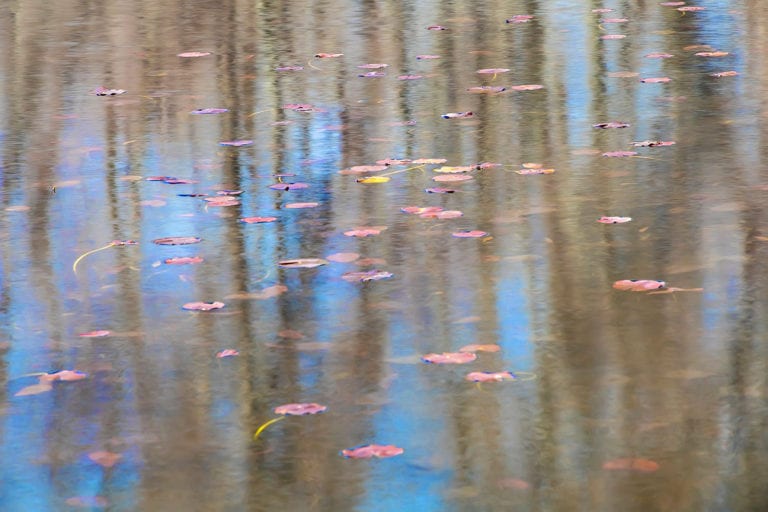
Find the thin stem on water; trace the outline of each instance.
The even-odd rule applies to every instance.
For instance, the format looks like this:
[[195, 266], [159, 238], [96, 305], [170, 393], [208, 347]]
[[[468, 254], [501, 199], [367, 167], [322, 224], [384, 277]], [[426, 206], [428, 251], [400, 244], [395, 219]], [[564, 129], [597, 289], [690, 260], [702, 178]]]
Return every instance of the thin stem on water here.
[[426, 166], [424, 164], [416, 166], [408, 168], [379, 175], [380, 177], [384, 177], [393, 175], [413, 170], [422, 169]]
[[285, 419], [285, 416], [280, 416], [280, 417], [270, 420], [261, 425], [255, 432], [253, 436], [253, 440], [256, 441], [260, 435], [265, 429], [271, 425], [284, 419]]
[[109, 248], [117, 244], [113, 243], [115, 242], [111, 242], [104, 246], [87, 252], [79, 256], [74, 262], [72, 268], [73, 272], [76, 274], [77, 270], [77, 266], [81, 260], [90, 255], [95, 253]]

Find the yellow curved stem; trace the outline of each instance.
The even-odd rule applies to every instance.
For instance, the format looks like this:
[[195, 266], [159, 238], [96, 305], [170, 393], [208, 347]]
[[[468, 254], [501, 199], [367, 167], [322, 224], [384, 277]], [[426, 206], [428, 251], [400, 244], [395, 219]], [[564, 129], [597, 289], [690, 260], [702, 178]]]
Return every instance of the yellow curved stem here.
[[74, 262], [72, 268], [74, 273], [76, 274], [77, 266], [81, 260], [90, 255], [95, 253], [109, 248], [115, 245], [112, 241], [110, 243], [104, 246], [87, 252], [79, 256]]
[[280, 417], [270, 420], [260, 426], [256, 431], [253, 436], [253, 440], [256, 441], [260, 435], [265, 429], [271, 425], [284, 419], [285, 419], [285, 416], [280, 416]]

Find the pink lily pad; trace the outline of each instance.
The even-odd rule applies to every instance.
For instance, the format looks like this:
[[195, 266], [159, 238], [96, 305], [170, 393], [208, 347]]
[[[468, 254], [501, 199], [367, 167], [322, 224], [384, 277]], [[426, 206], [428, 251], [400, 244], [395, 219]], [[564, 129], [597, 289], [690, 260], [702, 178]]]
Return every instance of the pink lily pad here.
[[225, 108], [202, 108], [189, 112], [192, 114], [200, 115], [215, 114], [219, 114], [228, 112], [229, 110]]
[[211, 55], [211, 52], [185, 52], [177, 54], [178, 57], [185, 58], [195, 58], [207, 56]]
[[441, 175], [433, 177], [432, 180], [436, 182], [462, 182], [471, 180], [474, 178], [470, 175], [464, 174], [444, 174], [446, 175]]
[[165, 265], [166, 264], [178, 265], [185, 264], [195, 264], [203, 262], [205, 260], [201, 257], [197, 256], [191, 257], [178, 257], [168, 258], [164, 260]]
[[455, 112], [443, 114], [441, 117], [445, 119], [465, 118], [469, 118], [474, 116], [473, 112], [469, 111], [465, 112]]
[[278, 217], [261, 217], [256, 216], [252, 217], [239, 218], [240, 222], [251, 224], [256, 223], [270, 223], [276, 221]]
[[671, 78], [667, 77], [647, 77], [649, 78], [644, 78], [640, 79], [641, 84], [642, 83], [667, 83], [671, 81]]
[[226, 305], [221, 302], [216, 301], [214, 302], [193, 302], [187, 303], [182, 306], [182, 309], [186, 310], [195, 311], [208, 311], [222, 308]]
[[216, 355], [217, 358], [221, 358], [234, 357], [239, 355], [239, 351], [232, 349], [224, 349], [226, 350], [219, 351]]
[[648, 473], [657, 471], [660, 467], [658, 463], [652, 460], [640, 458], [620, 458], [607, 461], [603, 464], [602, 468], [606, 470], [627, 470]]
[[289, 209], [306, 209], [318, 207], [319, 203], [315, 202], [298, 202], [296, 203], [289, 203], [284, 205], [284, 208]]
[[603, 129], [617, 129], [626, 128], [630, 126], [630, 124], [622, 122], [613, 121], [609, 122], [600, 123], [592, 125], [594, 128]]
[[230, 141], [223, 141], [219, 143], [220, 145], [227, 146], [238, 147], [253, 144], [254, 140], [234, 140]]
[[603, 216], [596, 220], [597, 222], [605, 224], [617, 224], [630, 222], [633, 218], [629, 217], [605, 216]]
[[340, 454], [347, 458], [360, 459], [365, 459], [374, 457], [379, 458], [387, 458], [399, 455], [404, 453], [404, 449], [393, 445], [379, 445], [373, 444], [342, 450]]
[[465, 379], [474, 382], [498, 382], [506, 380], [515, 380], [516, 376], [512, 373], [508, 371], [502, 371], [500, 372], [472, 372], [466, 375]]
[[77, 336], [89, 338], [96, 337], [105, 337], [110, 335], [112, 331], [106, 330], [95, 330], [97, 331], [93, 331], [81, 333]]
[[638, 292], [661, 289], [666, 287], [666, 283], [664, 281], [654, 280], [621, 280], [613, 283], [613, 288], [618, 290], [627, 291], [634, 291]]
[[300, 183], [277, 183], [269, 186], [268, 188], [275, 190], [281, 190], [286, 191], [302, 189], [308, 188], [310, 186], [306, 183]]
[[534, 15], [528, 15], [518, 14], [520, 15], [515, 15], [505, 20], [505, 23], [510, 24], [514, 24], [527, 23], [534, 19]]
[[393, 277], [395, 275], [387, 271], [377, 270], [372, 270], [368, 271], [346, 272], [340, 277], [344, 280], [350, 282], [365, 282], [376, 281]]
[[499, 345], [495, 344], [470, 344], [460, 348], [458, 352], [488, 352], [493, 353], [498, 352], [502, 349]]
[[506, 68], [484, 68], [486, 69], [481, 69], [476, 71], [476, 73], [481, 74], [498, 74], [505, 73], [510, 71], [510, 69]]
[[461, 231], [452, 233], [452, 236], [458, 238], [480, 238], [488, 236], [487, 232], [476, 230], [471, 230], [469, 231]]
[[327, 260], [339, 263], [348, 263], [356, 261], [360, 258], [360, 254], [351, 252], [349, 253], [336, 253], [326, 256]]
[[613, 151], [611, 152], [606, 152], [602, 153], [603, 158], [604, 157], [612, 157], [616, 158], [629, 157], [637, 155], [639, 153], [632, 151]]
[[445, 352], [440, 354], [434, 353], [425, 355], [421, 358], [423, 362], [434, 364], [463, 364], [471, 362], [477, 359], [476, 354], [471, 352], [453, 352], [455, 353]]
[[279, 406], [274, 409], [274, 414], [287, 415], [309, 415], [321, 413], [327, 410], [327, 406], [322, 405], [315, 403], [291, 403]]
[[432, 206], [424, 207], [411, 206], [407, 207], [400, 208], [402, 212], [410, 214], [419, 214], [439, 212], [443, 211], [443, 207]]
[[342, 234], [349, 237], [368, 237], [378, 235], [381, 233], [382, 229], [372, 228], [358, 228], [351, 230], [346, 231]]
[[160, 245], [186, 245], [199, 243], [203, 240], [198, 237], [165, 237], [153, 240], [153, 243]]
[[539, 84], [524, 84], [520, 85], [515, 85], [510, 87], [511, 90], [518, 91], [526, 91], [539, 90], [544, 88], [544, 86]]
[[422, 218], [448, 219], [458, 218], [463, 216], [463, 212], [456, 210], [445, 210], [447, 211], [428, 212], [420, 214], [419, 217]]
[[601, 40], [618, 40], [626, 38], [628, 36], [621, 34], [607, 34], [600, 37]]
[[301, 258], [295, 259], [283, 260], [277, 263], [279, 266], [285, 268], [314, 268], [322, 265], [326, 265], [328, 261], [323, 259], [317, 258]]

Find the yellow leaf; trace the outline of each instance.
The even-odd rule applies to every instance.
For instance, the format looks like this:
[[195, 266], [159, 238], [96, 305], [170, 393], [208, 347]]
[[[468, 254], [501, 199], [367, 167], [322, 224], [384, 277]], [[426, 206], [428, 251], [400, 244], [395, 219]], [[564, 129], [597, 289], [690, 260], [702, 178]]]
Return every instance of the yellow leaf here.
[[385, 183], [391, 180], [389, 177], [379, 176], [360, 178], [356, 180], [359, 183], [370, 184], [374, 184]]

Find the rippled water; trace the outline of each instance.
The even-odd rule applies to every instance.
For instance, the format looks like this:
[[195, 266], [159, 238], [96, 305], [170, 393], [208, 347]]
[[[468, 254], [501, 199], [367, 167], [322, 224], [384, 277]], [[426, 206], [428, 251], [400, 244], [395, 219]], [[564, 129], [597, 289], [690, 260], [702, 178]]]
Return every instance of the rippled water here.
[[[766, 404], [768, 237], [766, 154], [768, 7], [758, 0], [698, 0], [706, 10], [685, 13], [656, 2], [611, 1], [409, 2], [84, 2], [0, 1], [0, 131], [1, 209], [0, 377], [6, 389], [0, 402], [0, 510], [19, 511], [84, 509], [132, 510], [591, 511], [754, 511], [768, 509], [768, 408]], [[390, 165], [387, 184], [362, 184], [339, 170], [387, 159], [445, 158], [447, 166], [502, 164], [469, 172], [473, 179], [456, 185], [435, 183], [437, 165]], [[499, 345], [466, 365], [425, 365], [420, 356], [456, 350], [470, 343]], [[310, 401], [328, 406], [324, 414], [285, 418], [252, 437], [281, 404]], [[354, 460], [341, 457], [340, 450], [370, 443], [397, 445], [405, 452], [390, 459]], [[278, 267], [279, 260], [330, 256], [357, 252], [359, 259], [307, 269]], [[663, 279], [666, 293], [621, 292], [611, 286], [622, 279]], [[400, 212], [407, 205], [463, 211], [460, 219], [426, 219]], [[477, 384], [464, 380], [468, 371], [517, 371], [518, 380]], [[394, 277], [365, 283], [347, 282], [342, 274], [376, 268]], [[41, 373], [85, 371], [81, 381], [40, 384]], [[203, 200], [224, 190], [242, 191], [235, 206], [215, 206]], [[165, 247], [152, 240], [178, 236], [202, 238], [199, 244]], [[219, 311], [191, 312], [181, 306], [194, 301], [226, 303]], [[520, 175], [523, 163], [539, 163], [553, 174]], [[343, 233], [361, 227], [387, 228], [361, 239]], [[170, 265], [164, 259], [200, 255], [200, 264]], [[674, 146], [633, 148], [630, 143], [651, 140], [675, 142]], [[597, 224], [603, 215], [633, 217], [627, 224]], [[308, 183], [308, 188], [286, 191], [267, 188], [276, 183]], [[505, 86], [500, 94], [472, 94], [467, 88]], [[98, 86], [127, 91], [111, 98], [94, 95]], [[528, 23], [504, 23], [516, 13], [534, 15]], [[486, 231], [481, 238], [454, 238], [462, 230]], [[239, 218], [277, 217], [272, 223], [247, 224]], [[221, 114], [191, 115], [204, 107], [229, 109]], [[597, 129], [593, 124], [627, 122], [627, 128]], [[608, 158], [601, 153], [630, 150], [637, 156]], [[238, 148], [218, 144], [242, 138], [254, 141]], [[454, 194], [427, 194], [435, 185], [453, 188]], [[295, 202], [318, 202], [314, 209], [287, 208]], [[309, 113], [283, 108], [289, 104], [310, 104]], [[543, 89], [515, 92], [513, 85], [543, 85]], [[148, 181], [170, 175], [193, 183]], [[176, 55], [193, 50], [211, 54], [188, 59]], [[473, 112], [468, 119], [443, 119], [455, 112]], [[216, 358], [223, 349], [238, 350], [238, 357]], [[139, 244], [107, 247], [113, 240], [135, 240]], [[701, 51], [728, 51], [721, 57], [696, 56]], [[389, 65], [381, 70], [358, 68], [375, 62]], [[314, 58], [317, 53], [344, 53], [337, 58]], [[80, 335], [108, 329], [108, 337]], [[640, 83], [659, 76], [669, 83]]]

